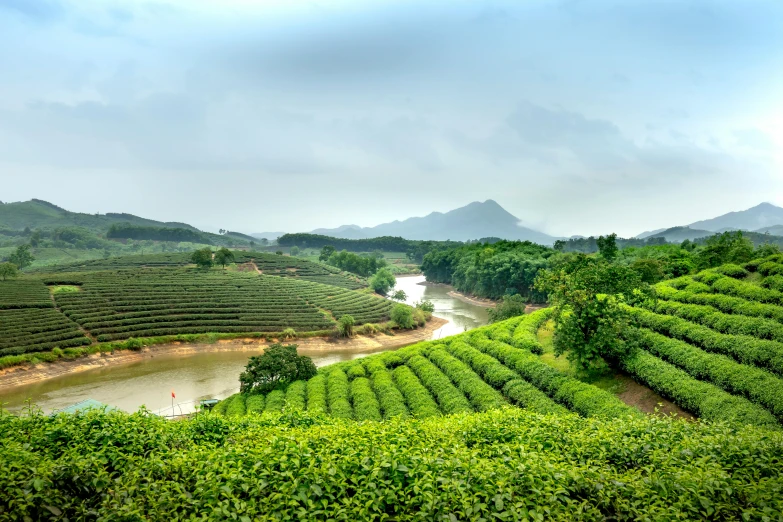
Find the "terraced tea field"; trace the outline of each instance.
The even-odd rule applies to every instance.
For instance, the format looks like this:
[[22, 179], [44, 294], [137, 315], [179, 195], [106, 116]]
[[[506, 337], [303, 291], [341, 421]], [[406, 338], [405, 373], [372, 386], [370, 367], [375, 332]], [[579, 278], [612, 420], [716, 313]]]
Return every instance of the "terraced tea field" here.
[[[392, 302], [375, 295], [296, 278], [218, 270], [204, 271], [189, 267], [173, 268], [141, 268], [91, 272], [53, 273], [6, 282], [0, 286], [0, 337], [2, 344], [0, 355], [16, 355], [92, 343], [89, 336], [99, 342], [183, 334], [220, 333], [275, 334], [292, 327], [296, 332], [323, 332], [333, 329], [338, 318], [345, 314], [353, 315], [357, 324], [388, 322]], [[75, 291], [51, 293], [47, 285], [71, 285]]]
[[783, 256], [769, 258], [752, 262], [744, 267], [729, 265], [660, 283], [656, 286], [658, 301], [643, 307], [629, 308], [640, 325], [634, 333], [640, 340], [643, 348], [620, 362], [622, 368], [636, 379], [694, 414], [707, 419], [735, 418], [766, 424], [783, 421], [783, 293], [775, 288], [779, 274], [783, 273]]
[[[328, 284], [354, 290], [367, 287], [367, 282], [361, 278], [327, 265], [294, 257], [258, 252], [234, 251], [235, 261], [238, 265], [252, 263], [251, 267], [266, 275], [272, 275]], [[88, 272], [140, 268], [183, 267], [191, 265], [191, 253], [161, 253], [116, 257], [77, 262], [55, 266], [40, 267], [34, 272], [43, 273], [59, 273]]]
[[541, 413], [564, 413], [571, 410], [585, 416], [608, 418], [642, 415], [638, 411], [624, 404], [612, 394], [567, 376], [543, 363], [534, 352], [541, 352], [535, 335], [538, 328], [550, 316], [547, 309], [438, 341], [421, 343], [395, 351], [325, 367], [311, 380], [294, 382], [284, 390], [275, 390], [265, 395], [235, 394], [216, 405], [217, 412], [228, 415], [239, 415], [261, 411], [281, 411], [285, 405], [310, 411], [319, 411], [340, 418], [360, 420], [380, 420], [398, 417], [429, 417], [476, 411], [485, 411], [511, 405], [522, 407]]

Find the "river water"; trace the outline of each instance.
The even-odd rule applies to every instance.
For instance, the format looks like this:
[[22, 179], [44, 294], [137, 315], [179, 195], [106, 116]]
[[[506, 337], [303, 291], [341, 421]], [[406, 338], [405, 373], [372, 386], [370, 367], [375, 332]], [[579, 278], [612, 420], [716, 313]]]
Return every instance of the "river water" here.
[[[238, 377], [247, 363], [249, 357], [262, 353], [262, 346], [257, 350], [241, 351], [203, 352], [183, 355], [161, 353], [151, 358], [54, 378], [45, 381], [0, 392], [0, 401], [5, 408], [13, 410], [23, 407], [28, 399], [47, 413], [90, 398], [126, 411], [134, 411], [143, 405], [152, 411], [170, 415], [172, 404], [171, 391], [175, 392], [174, 413], [191, 412], [199, 400], [207, 398], [222, 398], [239, 391]], [[398, 278], [395, 290], [405, 290], [408, 304], [424, 299], [431, 301], [435, 307], [434, 315], [447, 320], [446, 324], [434, 332], [432, 338], [436, 339], [455, 334], [487, 323], [486, 308], [461, 301], [449, 295], [450, 286], [423, 284], [424, 276]], [[317, 367], [357, 358], [388, 349], [357, 353], [345, 350], [308, 352], [300, 349], [299, 353], [310, 356]]]

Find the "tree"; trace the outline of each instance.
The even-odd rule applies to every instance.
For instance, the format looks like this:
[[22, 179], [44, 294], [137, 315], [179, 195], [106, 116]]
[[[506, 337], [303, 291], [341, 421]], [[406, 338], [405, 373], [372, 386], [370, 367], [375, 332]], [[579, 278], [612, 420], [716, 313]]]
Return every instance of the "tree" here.
[[413, 305], [417, 308], [426, 312], [430, 312], [430, 313], [434, 312], [435, 307], [432, 301], [426, 300], [420, 300], [422, 301], [418, 301]]
[[208, 247], [194, 251], [191, 257], [191, 261], [195, 264], [200, 268], [207, 269], [213, 267], [213, 257], [211, 249]]
[[323, 262], [327, 262], [331, 255], [335, 253], [336, 250], [334, 246], [327, 245], [321, 248], [319, 257], [319, 261]]
[[650, 298], [651, 292], [649, 286], [643, 283], [638, 273], [629, 267], [612, 264], [580, 254], [560, 269], [545, 270], [537, 277], [536, 286], [549, 294], [549, 299], [554, 308], [553, 319], [555, 323], [554, 348], [557, 355], [567, 353], [567, 357], [583, 369], [596, 368], [605, 365], [604, 358], [615, 359], [622, 358], [634, 347], [629, 328], [633, 323], [632, 317], [621, 304], [634, 303]]
[[526, 306], [525, 298], [518, 294], [512, 295], [505, 295], [502, 300], [494, 309], [492, 308], [488, 309], [489, 321], [492, 323], [497, 322], [521, 315], [524, 315]]
[[254, 250], [256, 246], [256, 245], [255, 241], [250, 241], [249, 244], [251, 250]]
[[297, 344], [285, 345], [276, 343], [265, 348], [263, 355], [251, 357], [244, 372], [240, 374], [240, 393], [264, 393], [298, 380], [308, 380], [316, 375], [317, 371], [315, 365], [309, 357], [297, 355]]
[[4, 281], [10, 278], [16, 278], [18, 274], [17, 271], [17, 267], [14, 263], [6, 262], [4, 263], [0, 263], [0, 276], [2, 279]]
[[338, 335], [341, 337], [351, 337], [353, 334], [353, 328], [355, 324], [355, 320], [353, 316], [346, 314], [347, 315], [342, 315], [338, 321], [337, 326]]
[[396, 279], [391, 271], [387, 268], [383, 268], [379, 270], [370, 278], [369, 283], [370, 287], [377, 293], [381, 295], [386, 295], [396, 284]]
[[42, 237], [41, 232], [37, 230], [32, 233], [32, 234], [30, 238], [30, 245], [33, 247], [38, 247], [41, 241]]
[[392, 294], [391, 299], [396, 301], [405, 302], [407, 298], [407, 294], [402, 290], [397, 290]]
[[599, 236], [596, 242], [601, 256], [604, 259], [609, 262], [613, 262], [616, 258], [618, 253], [618, 249], [616, 242], [617, 235], [615, 233], [605, 236]]
[[704, 247], [697, 252], [695, 256], [697, 266], [699, 270], [719, 266], [726, 263], [743, 264], [753, 258], [753, 245], [751, 241], [743, 235], [742, 231], [726, 232], [714, 235], [708, 238]]
[[260, 242], [262, 246], [267, 246], [269, 242], [270, 241], [266, 238], [260, 238]]
[[663, 270], [661, 262], [655, 259], [647, 258], [638, 259], [632, 263], [631, 268], [638, 273], [643, 282], [649, 284], [654, 284], [662, 280], [666, 277]]
[[20, 270], [32, 264], [35, 259], [30, 252], [30, 245], [22, 245], [17, 247], [16, 251], [9, 256], [9, 261], [15, 265]]
[[223, 247], [216, 252], [214, 256], [214, 263], [221, 265], [225, 270], [225, 266], [235, 260], [234, 254], [227, 248]]
[[401, 328], [409, 329], [414, 327], [413, 310], [410, 306], [402, 304], [396, 304], [391, 311], [391, 319]]
[[300, 251], [299, 247], [295, 246], [292, 246], [289, 251], [290, 255], [293, 256], [297, 256], [300, 252]]

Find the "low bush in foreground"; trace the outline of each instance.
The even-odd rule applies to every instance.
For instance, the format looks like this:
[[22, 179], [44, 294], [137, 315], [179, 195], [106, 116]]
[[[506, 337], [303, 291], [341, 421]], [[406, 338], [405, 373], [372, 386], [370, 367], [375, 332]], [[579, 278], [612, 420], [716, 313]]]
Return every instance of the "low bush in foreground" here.
[[25, 416], [0, 415], [0, 519], [11, 520], [638, 520], [779, 520], [783, 509], [783, 435], [758, 428], [634, 417], [605, 420], [562, 413], [543, 415], [513, 408], [485, 412], [424, 419], [397, 418], [384, 423], [344, 421], [317, 414], [290, 412], [233, 417], [204, 414], [179, 422], [169, 422], [141, 412], [136, 414], [89, 412], [81, 415]]

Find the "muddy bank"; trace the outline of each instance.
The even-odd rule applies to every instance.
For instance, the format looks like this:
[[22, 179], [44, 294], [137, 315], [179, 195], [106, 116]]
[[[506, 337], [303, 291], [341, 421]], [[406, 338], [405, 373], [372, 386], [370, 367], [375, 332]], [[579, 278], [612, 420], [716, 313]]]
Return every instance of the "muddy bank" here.
[[[262, 339], [247, 338], [245, 339], [222, 340], [211, 344], [196, 344], [174, 343], [146, 347], [139, 351], [126, 350], [103, 354], [95, 354], [71, 360], [61, 360], [51, 363], [11, 367], [0, 371], [0, 391], [24, 385], [36, 383], [60, 376], [135, 362], [165, 354], [187, 355], [202, 352], [239, 351], [257, 351], [268, 343]], [[425, 326], [409, 331], [396, 331], [394, 335], [378, 334], [374, 336], [359, 336], [349, 339], [334, 339], [322, 337], [301, 339], [289, 341], [298, 345], [299, 352], [304, 355], [328, 352], [361, 353], [384, 348], [388, 349], [397, 348], [430, 339], [435, 331], [449, 321], [433, 316]]]

